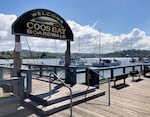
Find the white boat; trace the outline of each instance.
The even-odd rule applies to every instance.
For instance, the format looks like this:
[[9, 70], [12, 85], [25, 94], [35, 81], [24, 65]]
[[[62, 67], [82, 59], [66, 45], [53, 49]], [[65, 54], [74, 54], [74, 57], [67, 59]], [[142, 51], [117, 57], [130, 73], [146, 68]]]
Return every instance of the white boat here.
[[99, 61], [92, 64], [93, 67], [104, 67], [117, 66], [121, 64], [121, 61], [114, 59], [113, 60], [107, 59], [99, 59]]
[[[70, 64], [71, 66], [82, 67], [87, 67], [88, 66], [87, 61], [86, 59], [79, 57], [76, 56], [72, 57], [70, 61], [71, 63]], [[62, 57], [59, 61], [59, 65], [65, 65], [65, 59], [63, 58]]]

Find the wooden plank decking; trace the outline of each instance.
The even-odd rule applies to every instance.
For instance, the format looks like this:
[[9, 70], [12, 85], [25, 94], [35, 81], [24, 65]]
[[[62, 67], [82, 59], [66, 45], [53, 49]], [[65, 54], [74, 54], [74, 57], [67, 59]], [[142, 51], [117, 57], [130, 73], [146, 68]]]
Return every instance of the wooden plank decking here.
[[[126, 87], [119, 89], [111, 88], [111, 104], [109, 107], [107, 104], [107, 84], [103, 84], [101, 85], [99, 90], [103, 89], [104, 90], [106, 91], [106, 95], [92, 100], [85, 103], [80, 104], [73, 107], [73, 117], [150, 117], [150, 78], [144, 78], [142, 75], [142, 80], [138, 82], [132, 82], [132, 78], [128, 78], [126, 82], [128, 84]], [[11, 117], [39, 117], [39, 116], [33, 113], [32, 110], [20, 107], [19, 111], [16, 113], [11, 114]], [[65, 110], [49, 116], [50, 117], [69, 117], [69, 109], [67, 109]], [[113, 82], [111, 82], [111, 86], [113, 86]], [[9, 117], [10, 115], [6, 116]]]

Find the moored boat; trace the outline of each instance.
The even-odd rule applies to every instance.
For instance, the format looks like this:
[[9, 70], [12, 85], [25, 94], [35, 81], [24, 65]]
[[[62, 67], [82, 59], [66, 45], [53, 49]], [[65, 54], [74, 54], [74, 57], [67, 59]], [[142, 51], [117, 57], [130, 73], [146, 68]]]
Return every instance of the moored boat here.
[[99, 59], [99, 61], [97, 62], [95, 62], [91, 65], [94, 67], [104, 67], [117, 66], [121, 64], [121, 61], [114, 59], [113, 60], [107, 59]]
[[128, 62], [133, 63], [150, 63], [150, 58], [146, 58], [138, 56], [140, 57], [136, 58], [130, 58], [132, 59]]
[[[88, 66], [87, 61], [86, 59], [79, 57], [76, 56], [72, 57], [70, 61], [71, 63], [70, 64], [71, 66], [82, 67], [87, 67]], [[65, 59], [63, 58], [62, 57], [59, 61], [59, 65], [65, 65]]]

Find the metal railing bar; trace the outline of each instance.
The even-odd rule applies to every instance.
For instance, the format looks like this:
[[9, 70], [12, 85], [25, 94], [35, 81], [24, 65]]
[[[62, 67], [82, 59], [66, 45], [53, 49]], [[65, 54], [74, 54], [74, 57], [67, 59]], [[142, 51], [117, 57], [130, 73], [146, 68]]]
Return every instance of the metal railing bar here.
[[73, 106], [72, 102], [73, 104], [72, 99], [72, 89], [68, 86], [66, 86], [68, 85], [64, 83], [62, 79], [61, 81], [61, 78], [60, 78], [53, 72], [50, 73], [49, 84], [49, 86], [50, 98], [52, 93], [51, 90], [51, 80], [52, 76], [54, 78], [56, 78], [56, 80], [60, 81], [65, 87], [69, 89], [70, 93], [70, 117], [72, 117], [72, 106]]

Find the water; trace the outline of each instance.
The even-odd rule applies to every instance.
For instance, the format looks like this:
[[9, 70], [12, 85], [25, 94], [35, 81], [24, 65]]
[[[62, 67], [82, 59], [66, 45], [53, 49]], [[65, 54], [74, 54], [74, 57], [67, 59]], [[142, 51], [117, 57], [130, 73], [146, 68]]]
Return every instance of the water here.
[[[50, 59], [23, 59], [23, 63], [28, 63], [41, 64], [42, 63], [43, 64], [58, 65], [59, 64], [59, 60], [61, 59], [57, 59], [54, 58]], [[120, 60], [121, 61], [121, 65], [129, 65], [129, 62], [130, 58], [114, 58]], [[0, 59], [0, 64], [8, 64], [13, 63], [13, 59]], [[97, 58], [88, 58], [86, 59], [88, 64], [90, 65], [94, 62], [100, 60]], [[110, 59], [112, 58], [108, 58], [106, 59]]]
[[[39, 64], [44, 64], [53, 65], [57, 65], [59, 64], [59, 60], [61, 59], [23, 59], [23, 63], [27, 63], [30, 64], [28, 63]], [[85, 82], [85, 73], [80, 74], [82, 73], [78, 74], [77, 75], [77, 83], [81, 83]], [[127, 65], [131, 64], [129, 62], [130, 58], [114, 58], [119, 60], [121, 61], [121, 65]], [[13, 59], [0, 59], [0, 64], [4, 64], [9, 65], [11, 63], [13, 63]], [[111, 73], [110, 75], [110, 70], [104, 70], [106, 71], [101, 71], [100, 74], [101, 75], [106, 78], [110, 77]], [[94, 62], [100, 60], [97, 58], [89, 58], [87, 59], [86, 59], [88, 64], [90, 65]], [[114, 76], [117, 75], [119, 75], [123, 73], [122, 69], [117, 69], [115, 70], [114, 71]], [[58, 76], [60, 77], [65, 78], [64, 71], [65, 70], [61, 70], [59, 71], [58, 72]], [[127, 73], [133, 69], [129, 68], [126, 70]], [[135, 68], [138, 70], [141, 68]], [[110, 59], [112, 58], [108, 58], [106, 59]]]
[[[41, 64], [41, 63], [44, 64], [57, 65], [59, 65], [59, 60], [61, 59], [57, 59], [53, 58], [55, 59], [23, 59], [23, 63], [28, 63]], [[115, 58], [121, 61], [121, 65], [129, 65], [129, 62], [130, 58]], [[87, 64], [91, 65], [92, 63], [99, 60], [98, 58], [86, 58], [87, 62]], [[103, 58], [106, 59], [113, 59], [111, 58]]]

